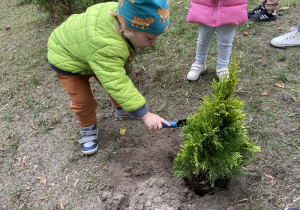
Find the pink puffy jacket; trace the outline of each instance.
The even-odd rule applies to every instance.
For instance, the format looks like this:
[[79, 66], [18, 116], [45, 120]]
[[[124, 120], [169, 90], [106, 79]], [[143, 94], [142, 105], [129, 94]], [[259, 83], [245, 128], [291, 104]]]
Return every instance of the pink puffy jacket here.
[[204, 24], [213, 27], [217, 27], [223, 25], [236, 25], [241, 24], [247, 21], [248, 17], [247, 16], [247, 0], [191, 0], [190, 7], [187, 17], [187, 22], [193, 23]]

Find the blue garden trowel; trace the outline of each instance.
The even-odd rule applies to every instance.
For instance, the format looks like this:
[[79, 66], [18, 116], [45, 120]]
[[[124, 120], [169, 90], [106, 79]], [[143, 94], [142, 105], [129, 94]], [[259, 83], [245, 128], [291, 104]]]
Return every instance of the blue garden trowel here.
[[183, 120], [173, 121], [167, 121], [172, 125], [168, 126], [167, 125], [162, 123], [162, 127], [165, 128], [173, 128], [182, 127], [186, 125], [187, 124], [187, 120], [185, 119], [181, 119]]

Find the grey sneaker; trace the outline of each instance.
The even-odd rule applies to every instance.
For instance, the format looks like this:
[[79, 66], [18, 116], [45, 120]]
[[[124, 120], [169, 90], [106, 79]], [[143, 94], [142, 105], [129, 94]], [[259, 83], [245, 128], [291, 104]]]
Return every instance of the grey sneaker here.
[[116, 117], [121, 118], [133, 118], [133, 116], [129, 113], [125, 111], [121, 108], [122, 109], [115, 108], [114, 111]]

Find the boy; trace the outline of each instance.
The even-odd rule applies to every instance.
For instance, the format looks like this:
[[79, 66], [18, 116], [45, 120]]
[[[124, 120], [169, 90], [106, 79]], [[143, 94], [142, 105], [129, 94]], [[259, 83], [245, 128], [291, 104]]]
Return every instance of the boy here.
[[252, 21], [257, 22], [265, 22], [276, 21], [277, 17], [276, 12], [276, 10], [278, 6], [280, 1], [278, 0], [260, 0], [260, 5], [252, 10], [250, 11], [248, 11], [248, 18], [251, 18]]
[[131, 55], [135, 52], [135, 47], [140, 48], [150, 46], [155, 43], [157, 37], [161, 34], [168, 28], [169, 20], [169, 8], [170, 0], [119, 0], [119, 2], [110, 2], [98, 4], [88, 8], [85, 13], [72, 15], [53, 32], [50, 37], [48, 43], [48, 58], [51, 68], [55, 71], [63, 87], [68, 93], [71, 99], [70, 106], [71, 110], [75, 113], [78, 123], [81, 127], [81, 132], [82, 138], [79, 142], [82, 148], [82, 153], [88, 155], [95, 153], [98, 148], [98, 135], [97, 122], [95, 110], [97, 105], [90, 88], [89, 78], [93, 77], [101, 84], [108, 93], [115, 108], [115, 114], [119, 117], [124, 117], [140, 118], [151, 130], [162, 129], [162, 123], [170, 125], [166, 120], [157, 115], [150, 112], [143, 97], [134, 86], [130, 79], [126, 75], [124, 64], [127, 60], [131, 60]]

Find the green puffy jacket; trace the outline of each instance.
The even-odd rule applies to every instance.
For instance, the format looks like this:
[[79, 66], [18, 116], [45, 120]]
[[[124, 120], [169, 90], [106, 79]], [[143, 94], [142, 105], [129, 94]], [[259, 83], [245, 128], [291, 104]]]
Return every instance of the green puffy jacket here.
[[85, 13], [77, 14], [70, 16], [67, 20], [54, 30], [49, 39], [48, 44], [48, 61], [53, 65], [62, 70], [74, 73], [91, 74], [95, 74], [102, 84], [104, 88], [121, 106], [125, 111], [130, 112], [141, 108], [146, 102], [144, 98], [134, 86], [130, 78], [126, 76], [126, 72], [124, 68], [124, 64], [128, 59], [131, 48], [122, 35], [116, 32], [112, 26], [118, 25], [116, 19], [110, 15], [110, 11], [115, 11], [117, 7], [117, 2], [109, 2], [95, 5], [88, 8]]

